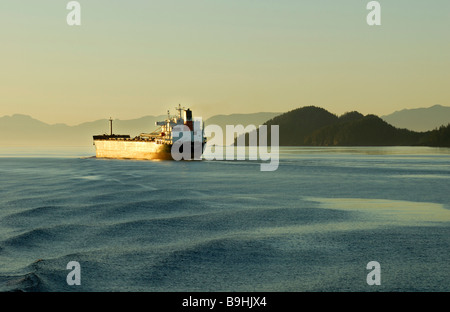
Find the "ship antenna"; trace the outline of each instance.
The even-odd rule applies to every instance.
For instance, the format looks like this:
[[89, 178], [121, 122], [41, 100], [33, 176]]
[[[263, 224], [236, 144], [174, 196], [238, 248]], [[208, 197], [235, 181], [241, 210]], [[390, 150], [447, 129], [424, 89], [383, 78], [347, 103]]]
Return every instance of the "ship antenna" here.
[[110, 116], [109, 122], [110, 120], [110, 135], [112, 136], [113, 135], [112, 124], [113, 121], [111, 117]]

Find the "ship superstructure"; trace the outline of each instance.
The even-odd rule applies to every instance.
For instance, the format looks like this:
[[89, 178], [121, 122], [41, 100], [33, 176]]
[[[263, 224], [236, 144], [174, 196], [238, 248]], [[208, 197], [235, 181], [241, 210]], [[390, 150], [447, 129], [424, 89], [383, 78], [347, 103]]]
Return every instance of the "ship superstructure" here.
[[[182, 146], [189, 146], [191, 150], [191, 159], [198, 158], [199, 154], [194, 152], [200, 148], [200, 156], [203, 151], [206, 141], [203, 131], [204, 127], [201, 120], [194, 120], [190, 109], [182, 108], [180, 104], [176, 109], [179, 113], [172, 117], [169, 112], [167, 118], [163, 121], [156, 122], [157, 129], [150, 133], [143, 133], [133, 138], [129, 135], [121, 135], [113, 134], [112, 127], [112, 119], [110, 119], [110, 134], [96, 135], [93, 137], [96, 150], [96, 158], [144, 159], [173, 159], [172, 154], [172, 146], [178, 140], [182, 139], [186, 144]], [[179, 130], [183, 131], [182, 135]]]

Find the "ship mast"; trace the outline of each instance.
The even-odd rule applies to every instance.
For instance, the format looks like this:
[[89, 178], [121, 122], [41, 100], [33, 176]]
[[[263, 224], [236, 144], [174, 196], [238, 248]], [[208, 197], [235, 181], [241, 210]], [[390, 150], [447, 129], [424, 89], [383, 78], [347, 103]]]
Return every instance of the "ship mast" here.
[[182, 113], [181, 113], [184, 109], [185, 108], [181, 108], [181, 104], [179, 104], [178, 108], [175, 109], [179, 111], [179, 119], [183, 118], [182, 117]]

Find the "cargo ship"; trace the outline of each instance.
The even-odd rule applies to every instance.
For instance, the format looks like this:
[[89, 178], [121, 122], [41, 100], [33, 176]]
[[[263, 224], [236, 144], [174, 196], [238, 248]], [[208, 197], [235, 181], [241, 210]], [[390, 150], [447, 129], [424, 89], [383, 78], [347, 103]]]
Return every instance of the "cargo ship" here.
[[[156, 122], [157, 129], [150, 133], [143, 133], [133, 138], [129, 135], [125, 135], [113, 134], [113, 121], [110, 117], [110, 134], [94, 135], [93, 137], [97, 158], [131, 159], [152, 160], [173, 160], [176, 155], [184, 155], [183, 159], [193, 159], [200, 160], [207, 140], [203, 133], [204, 126], [201, 119], [193, 119], [191, 110], [183, 108], [179, 105], [176, 109], [179, 113], [175, 116], [171, 116], [169, 110], [167, 118], [163, 121]], [[190, 153], [183, 153], [183, 148], [189, 147]], [[175, 144], [176, 149], [175, 154], [171, 151]]]

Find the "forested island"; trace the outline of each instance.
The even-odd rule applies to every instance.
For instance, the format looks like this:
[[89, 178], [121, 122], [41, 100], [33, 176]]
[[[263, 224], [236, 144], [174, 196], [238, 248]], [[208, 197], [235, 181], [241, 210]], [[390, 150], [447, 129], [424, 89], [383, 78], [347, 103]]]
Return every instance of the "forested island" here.
[[444, 125], [434, 130], [423, 132], [418, 132], [406, 129], [400, 129], [391, 125], [379, 117], [373, 114], [365, 115], [355, 111], [346, 113], [340, 116], [335, 115], [322, 108], [313, 106], [307, 106], [284, 113], [273, 118], [264, 123], [268, 128], [268, 138], [270, 139], [270, 125], [279, 125], [279, 142], [280, 146], [420, 146], [443, 147], [450, 147], [450, 124]]

